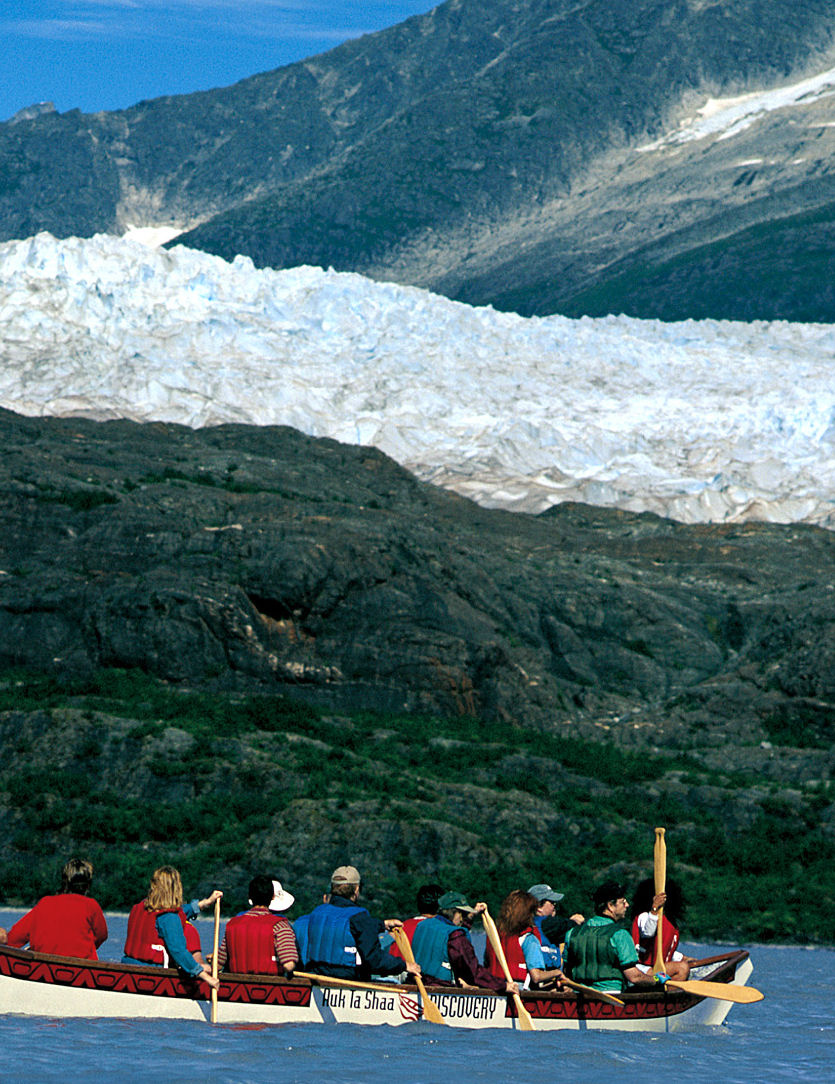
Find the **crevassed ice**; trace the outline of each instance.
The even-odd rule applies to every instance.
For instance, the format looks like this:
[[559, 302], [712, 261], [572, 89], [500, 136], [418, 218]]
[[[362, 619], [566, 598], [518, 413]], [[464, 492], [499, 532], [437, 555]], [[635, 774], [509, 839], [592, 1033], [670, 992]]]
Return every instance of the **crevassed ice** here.
[[700, 321], [669, 323], [610, 317], [604, 319], [526, 318], [449, 301], [421, 290], [310, 267], [282, 271], [258, 270], [243, 256], [231, 263], [181, 246], [166, 252], [113, 236], [61, 240], [44, 235], [0, 245], [0, 405], [25, 414], [174, 421], [197, 427], [226, 422], [291, 425], [313, 435], [378, 446], [424, 479], [455, 489], [485, 505], [537, 512], [566, 499], [656, 512], [689, 522], [748, 519], [812, 522], [835, 528], [835, 328], [829, 325]]

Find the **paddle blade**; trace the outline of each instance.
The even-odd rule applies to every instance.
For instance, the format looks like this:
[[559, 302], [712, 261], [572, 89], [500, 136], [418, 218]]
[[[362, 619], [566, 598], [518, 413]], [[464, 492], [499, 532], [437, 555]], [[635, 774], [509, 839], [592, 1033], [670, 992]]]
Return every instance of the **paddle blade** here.
[[520, 1030], [531, 1031], [535, 1030], [531, 1016], [523, 1004], [519, 993], [513, 995], [516, 1006]]
[[[442, 1024], [447, 1023], [436, 1004], [428, 995], [421, 977], [416, 975], [416, 984], [422, 999], [424, 1020], [431, 1023]], [[414, 963], [415, 959], [412, 947], [405, 930], [401, 927], [395, 927], [391, 932], [397, 946], [404, 960], [408, 963]]]
[[423, 1017], [425, 1021], [435, 1024], [445, 1025], [446, 1022], [436, 1003], [430, 998], [421, 979], [418, 978], [417, 983], [419, 991], [421, 995], [423, 1007]]
[[735, 1003], [745, 1004], [757, 1002], [764, 999], [764, 995], [760, 991], [752, 987], [735, 985], [704, 980], [668, 980], [667, 986], [685, 991], [701, 997], [710, 997]]

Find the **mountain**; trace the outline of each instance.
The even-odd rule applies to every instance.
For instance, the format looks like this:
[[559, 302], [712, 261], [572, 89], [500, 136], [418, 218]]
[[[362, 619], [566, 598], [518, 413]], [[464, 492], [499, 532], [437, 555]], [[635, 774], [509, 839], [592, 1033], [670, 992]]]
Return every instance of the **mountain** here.
[[[328, 872], [348, 856], [366, 873], [372, 904], [407, 912], [420, 882], [463, 884], [496, 904], [506, 890], [550, 873], [581, 909], [595, 881], [612, 874], [633, 883], [648, 870], [654, 824], [669, 826], [670, 872], [684, 881], [693, 906], [690, 929], [701, 935], [832, 941], [826, 918], [833, 878], [834, 533], [796, 525], [684, 526], [652, 516], [566, 504], [541, 516], [491, 511], [420, 482], [378, 451], [305, 436], [289, 428], [228, 425], [197, 430], [159, 423], [23, 417], [0, 414], [0, 816], [0, 869], [5, 900], [29, 900], [51, 886], [57, 852], [91, 855], [103, 901], [122, 908], [141, 893], [154, 866], [175, 860], [191, 885], [222, 884], [239, 903], [253, 865], [276, 871], [308, 907], [319, 899]], [[763, 902], [740, 909], [740, 893]]]
[[45, 229], [62, 236], [146, 225], [176, 227], [183, 242], [229, 258], [244, 252], [260, 266], [284, 267], [309, 263], [432, 288], [451, 297], [528, 314], [626, 312], [639, 316], [826, 320], [832, 318], [828, 239], [835, 196], [830, 168], [833, 134], [829, 112], [835, 12], [826, 0], [788, 7], [777, 0], [498, 0], [486, 7], [476, 0], [449, 0], [429, 13], [306, 61], [212, 92], [154, 100], [111, 114], [47, 113], [0, 126], [0, 238], [24, 237]]
[[[625, 743], [691, 747], [717, 768], [733, 745], [738, 760], [786, 780], [822, 770], [820, 752], [832, 738], [835, 665], [831, 602], [835, 533], [802, 525], [682, 525], [654, 516], [563, 504], [539, 516], [488, 510], [417, 480], [377, 450], [306, 437], [291, 428], [230, 425], [195, 430], [161, 423], [24, 418], [3, 410], [0, 423], [4, 455], [0, 469], [2, 564], [0, 580], [0, 664], [83, 674], [102, 666], [137, 667], [171, 681], [277, 688], [328, 707], [472, 715], [531, 728], [610, 737]], [[812, 751], [779, 759], [757, 744], [794, 729]]]

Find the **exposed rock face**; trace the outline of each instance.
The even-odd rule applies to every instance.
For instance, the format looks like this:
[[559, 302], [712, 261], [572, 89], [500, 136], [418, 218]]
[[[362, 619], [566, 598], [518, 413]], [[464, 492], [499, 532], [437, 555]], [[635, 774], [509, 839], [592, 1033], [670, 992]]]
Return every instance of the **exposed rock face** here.
[[834, 139], [826, 91], [809, 93], [757, 115], [756, 122], [724, 139], [709, 134], [681, 142], [679, 127], [710, 100], [783, 87], [835, 69], [835, 16], [827, 0], [788, 6], [779, 0], [722, 0], [716, 3], [591, 0], [448, 0], [429, 13], [308, 60], [211, 92], [146, 101], [118, 113], [26, 112], [0, 127], [0, 239], [23, 238], [45, 229], [60, 237], [143, 226], [183, 230], [180, 241], [230, 258], [244, 252], [262, 266], [323, 265], [431, 288], [454, 298], [529, 314], [626, 312], [638, 316], [831, 320], [835, 312], [824, 238], [831, 236], [835, 195], [830, 168]]
[[[195, 431], [171, 425], [26, 418], [1, 412], [0, 664], [82, 672], [98, 666], [138, 667], [175, 682], [284, 689], [323, 706], [468, 715], [640, 744], [695, 750], [705, 759], [738, 756], [769, 775], [819, 776], [835, 719], [835, 535], [818, 529], [764, 525], [686, 527], [654, 517], [563, 505], [540, 517], [490, 511], [421, 483], [377, 451], [308, 438], [291, 429], [230, 426]], [[760, 745], [776, 735], [793, 753]]]

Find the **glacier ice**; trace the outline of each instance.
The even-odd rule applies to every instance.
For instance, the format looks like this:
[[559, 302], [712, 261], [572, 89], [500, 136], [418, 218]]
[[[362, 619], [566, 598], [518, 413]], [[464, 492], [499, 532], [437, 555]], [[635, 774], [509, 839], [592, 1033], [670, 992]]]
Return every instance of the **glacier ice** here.
[[425, 291], [311, 267], [260, 271], [244, 256], [231, 262], [180, 246], [165, 251], [113, 236], [60, 240], [43, 234], [0, 245], [0, 405], [24, 414], [171, 421], [197, 427], [226, 422], [291, 425], [315, 436], [378, 446], [424, 479], [453, 489], [487, 506], [537, 512], [564, 500], [576, 500], [668, 515], [686, 522], [744, 520], [803, 521], [835, 528], [835, 327], [819, 324], [641, 321], [629, 318], [527, 318], [457, 303]]

